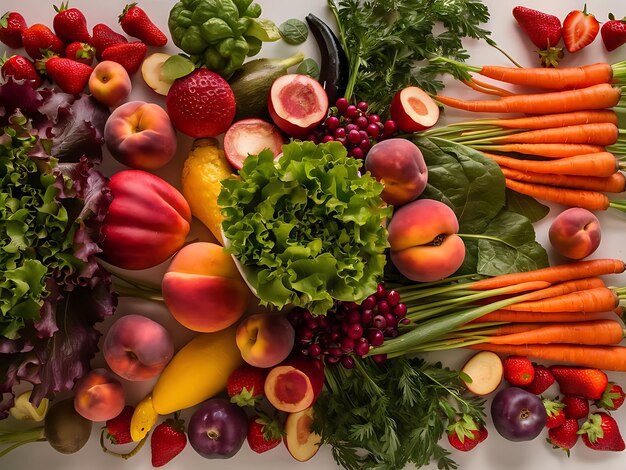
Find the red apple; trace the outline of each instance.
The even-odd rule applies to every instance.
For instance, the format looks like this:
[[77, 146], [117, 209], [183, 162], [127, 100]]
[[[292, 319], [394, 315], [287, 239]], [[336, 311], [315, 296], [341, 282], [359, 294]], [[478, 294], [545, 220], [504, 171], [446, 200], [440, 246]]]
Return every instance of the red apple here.
[[256, 155], [265, 149], [269, 149], [276, 156], [282, 152], [282, 146], [284, 142], [283, 136], [278, 128], [270, 123], [256, 118], [251, 118], [238, 121], [231, 126], [224, 136], [224, 141], [223, 145], [225, 156], [234, 168], [238, 170], [242, 168], [244, 162], [248, 155]]
[[437, 121], [439, 117], [439, 108], [433, 99], [425, 92], [420, 88], [412, 86], [402, 89], [395, 94], [392, 101], [390, 111], [392, 119], [397, 123], [399, 129], [404, 132], [415, 132], [432, 127]]
[[117, 320], [111, 327], [106, 336], [103, 347], [104, 358], [113, 372], [126, 379], [132, 381], [147, 380], [154, 377], [160, 373], [173, 356], [174, 350], [172, 337], [166, 329], [158, 323], [146, 317], [139, 315], [127, 315]]
[[601, 241], [601, 230], [600, 223], [596, 216], [588, 210], [583, 208], [571, 208], [564, 211], [557, 216], [552, 223], [549, 230], [549, 238], [550, 242], [557, 252], [565, 257], [578, 260], [586, 257], [593, 253], [598, 247]]
[[272, 85], [268, 101], [268, 110], [273, 121], [279, 128], [289, 135], [295, 137], [304, 137], [326, 118], [328, 107], [328, 98], [324, 89], [319, 82], [307, 75], [295, 74], [287, 74], [276, 79]]
[[292, 325], [284, 315], [270, 314], [257, 314], [246, 318], [238, 327], [236, 337], [237, 345], [243, 358], [247, 363], [256, 367], [264, 368], [273, 367], [286, 359], [293, 348], [295, 337], [295, 332]]

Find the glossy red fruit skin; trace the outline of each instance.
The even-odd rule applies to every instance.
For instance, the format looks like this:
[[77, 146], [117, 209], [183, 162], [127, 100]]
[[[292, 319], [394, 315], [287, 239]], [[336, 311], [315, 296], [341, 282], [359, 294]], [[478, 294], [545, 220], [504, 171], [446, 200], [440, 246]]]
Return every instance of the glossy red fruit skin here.
[[29, 56], [34, 60], [42, 58], [43, 56], [42, 50], [49, 50], [56, 54], [60, 55], [64, 53], [65, 47], [63, 41], [50, 30], [46, 25], [40, 24], [34, 24], [23, 31], [22, 36], [23, 46]]
[[134, 42], [114, 44], [106, 48], [102, 53], [102, 60], [108, 60], [116, 62], [120, 64], [125, 68], [129, 75], [132, 75], [138, 71], [147, 53], [147, 47], [144, 43], [137, 41]]
[[6, 12], [0, 19], [0, 41], [9, 47], [15, 49], [22, 47], [22, 32], [27, 28], [27, 24], [24, 18], [20, 13], [14, 12]]
[[53, 19], [53, 27], [56, 34], [64, 43], [68, 44], [74, 42], [90, 43], [91, 39], [87, 27], [87, 22], [83, 13], [76, 8], [67, 8], [67, 3], [62, 3], [60, 8], [55, 7], [57, 13]]
[[605, 47], [607, 51], [612, 51], [626, 43], [626, 17], [619, 19], [615, 19], [614, 14], [609, 15], [610, 20], [603, 24], [601, 28], [601, 35]]
[[66, 48], [65, 53], [65, 57], [90, 66], [92, 65], [95, 54], [95, 48], [87, 43], [79, 42], [71, 42]]
[[462, 443], [456, 432], [450, 432], [447, 434], [448, 440], [451, 446], [458, 450], [463, 452], [467, 452], [473, 449], [481, 442], [486, 438], [486, 434], [483, 438], [483, 433], [479, 430], [472, 430], [473, 437], [465, 436], [465, 437]]
[[154, 430], [151, 437], [151, 462], [153, 467], [161, 467], [168, 463], [175, 457], [183, 451], [187, 444], [187, 437], [182, 428], [178, 429], [176, 424], [172, 424], [169, 420], [158, 425]]
[[119, 21], [122, 28], [128, 35], [138, 38], [147, 45], [151, 46], [160, 47], [164, 46], [167, 42], [167, 38], [163, 32], [150, 20], [146, 12], [142, 9], [136, 6], [136, 2], [126, 6], [119, 18]]
[[573, 395], [592, 400], [598, 400], [608, 385], [608, 378], [604, 372], [598, 369], [569, 366], [551, 366], [550, 370], [558, 383], [561, 393], [568, 395]]
[[12, 76], [14, 80], [29, 80], [33, 88], [38, 88], [42, 83], [42, 79], [32, 62], [26, 58], [22, 56], [15, 55], [7, 59], [3, 64], [1, 59], [0, 62], [0, 73], [5, 80], [8, 76]]
[[599, 412], [591, 415], [581, 428], [582, 440], [586, 446], [594, 450], [598, 450], [619, 452], [625, 450], [626, 446], [621, 435], [618, 425], [614, 418], [603, 412]]
[[124, 170], [113, 175], [108, 185], [113, 198], [102, 228], [104, 239], [100, 246], [103, 251], [102, 256], [105, 261], [124, 269], [147, 269], [163, 262], [181, 248], [190, 229], [191, 215], [189, 205], [179, 191], [162, 179], [150, 173], [140, 170]]
[[59, 87], [63, 92], [71, 94], [79, 94], [84, 90], [88, 82], [90, 76], [93, 71], [92, 67], [68, 58], [57, 57], [55, 56], [47, 60], [45, 64], [47, 74]]
[[569, 419], [580, 419], [587, 418], [589, 414], [590, 409], [588, 400], [584, 398], [574, 396], [570, 396], [566, 395], [561, 400], [565, 405], [565, 410], [564, 408], [565, 416]]
[[535, 46], [541, 49], [545, 49], [557, 46], [561, 38], [562, 30], [560, 19], [556, 16], [522, 6], [516, 6], [513, 10], [513, 15], [520, 26], [528, 36]]
[[127, 43], [128, 39], [124, 36], [114, 31], [107, 25], [100, 23], [94, 26], [92, 30], [92, 38], [91, 43], [96, 49], [96, 57], [98, 61], [102, 60], [102, 54], [105, 49], [114, 44]]
[[248, 365], [244, 365], [237, 369], [229, 376], [226, 387], [228, 396], [230, 397], [232, 402], [240, 406], [252, 406], [264, 396], [264, 387], [267, 371], [259, 368]]
[[596, 401], [595, 405], [600, 408], [607, 410], [614, 411], [621, 407], [625, 400], [626, 396], [621, 386], [615, 383], [610, 382], [607, 386], [600, 399]]
[[264, 431], [265, 425], [259, 422], [259, 416], [255, 415], [249, 420], [247, 437], [246, 438], [251, 450], [260, 454], [268, 451], [278, 446], [281, 442], [281, 438], [266, 439]]
[[225, 132], [232, 122], [236, 111], [234, 94], [228, 83], [219, 75], [204, 68], [199, 68], [187, 76], [177, 79], [172, 85], [166, 98], [167, 111], [174, 127], [188, 136], [196, 138], [217, 136]]
[[566, 419], [562, 425], [558, 427], [549, 429], [547, 442], [555, 448], [559, 448], [565, 451], [569, 454], [569, 450], [577, 443], [579, 435], [578, 436], [579, 427], [577, 419]]
[[129, 443], [133, 441], [130, 431], [131, 420], [135, 409], [133, 406], [127, 405], [118, 416], [109, 420], [105, 423], [106, 432], [105, 436], [114, 444], [121, 445]]
[[534, 379], [535, 370], [531, 362], [527, 357], [519, 356], [508, 356], [503, 362], [503, 367], [504, 377], [511, 385], [520, 387], [529, 385]]
[[533, 364], [535, 375], [533, 381], [529, 384], [522, 387], [524, 389], [534, 394], [539, 395], [545, 392], [555, 381], [554, 377], [550, 371], [547, 367], [541, 365]]
[[586, 12], [586, 5], [583, 11], [577, 10], [571, 11], [566, 17], [563, 22], [562, 32], [565, 45], [568, 52], [573, 53], [578, 51], [591, 44], [596, 37], [600, 29], [600, 25], [595, 16]]

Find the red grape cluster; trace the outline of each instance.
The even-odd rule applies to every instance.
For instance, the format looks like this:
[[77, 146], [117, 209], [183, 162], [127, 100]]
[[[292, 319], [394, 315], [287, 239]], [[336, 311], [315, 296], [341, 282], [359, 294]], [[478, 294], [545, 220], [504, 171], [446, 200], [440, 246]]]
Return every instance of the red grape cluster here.
[[[377, 292], [369, 296], [361, 304], [337, 301], [336, 307], [325, 316], [314, 316], [307, 310], [297, 307], [289, 313], [289, 319], [296, 331], [296, 340], [295, 349], [303, 355], [318, 358], [323, 357], [327, 364], [340, 364], [349, 369], [354, 366], [354, 356], [363, 357], [369, 352], [371, 346], [381, 346], [385, 339], [398, 336], [398, 325], [410, 323], [406, 317], [407, 309], [406, 305], [400, 302], [400, 294], [394, 290], [387, 291], [382, 283], [377, 286]], [[383, 362], [387, 355], [373, 355], [373, 359], [378, 362]]]
[[338, 141], [346, 147], [350, 156], [362, 160], [374, 143], [391, 137], [396, 134], [398, 129], [395, 121], [391, 120], [382, 123], [379, 115], [366, 113], [369, 105], [365, 102], [360, 102], [356, 105], [350, 105], [345, 98], [339, 98], [336, 103], [335, 108], [331, 108], [330, 114], [316, 130], [306, 137], [316, 143], [323, 143], [331, 141]]

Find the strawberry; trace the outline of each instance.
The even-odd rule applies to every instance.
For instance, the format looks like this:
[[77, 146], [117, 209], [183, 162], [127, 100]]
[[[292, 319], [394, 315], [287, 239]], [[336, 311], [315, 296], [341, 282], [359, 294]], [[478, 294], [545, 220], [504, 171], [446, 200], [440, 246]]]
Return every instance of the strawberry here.
[[116, 62], [120, 64], [125, 68], [129, 75], [131, 75], [138, 71], [144, 59], [147, 52], [147, 46], [143, 43], [139, 41], [134, 42], [115, 44], [108, 47], [102, 52], [102, 59]]
[[126, 5], [121, 15], [119, 15], [119, 21], [122, 28], [128, 35], [139, 39], [146, 44], [151, 46], [162, 47], [167, 43], [167, 38], [164, 34], [149, 18], [144, 10], [136, 6], [136, 2]]
[[169, 419], [157, 426], [154, 430], [151, 436], [151, 460], [153, 467], [160, 467], [166, 464], [183, 451], [187, 443], [187, 437], [184, 431], [184, 421], [175, 417], [174, 419]]
[[547, 414], [547, 418], [545, 426], [550, 429], [555, 428], [561, 426], [565, 422], [566, 418], [564, 411], [565, 405], [561, 402], [543, 399], [543, 403]]
[[616, 19], [612, 12], [609, 16], [609, 21], [603, 24], [601, 31], [601, 36], [605, 47], [608, 51], [612, 51], [626, 43], [626, 17], [620, 19]]
[[448, 426], [446, 430], [449, 443], [453, 447], [458, 450], [465, 452], [469, 451], [476, 447], [479, 443], [485, 440], [488, 436], [488, 430], [481, 424], [476, 422], [471, 416], [464, 414], [462, 418]]
[[267, 373], [265, 370], [248, 365], [244, 365], [232, 372], [227, 381], [227, 392], [232, 402], [242, 407], [247, 406], [254, 406], [264, 395], [264, 386]]
[[564, 412], [567, 418], [576, 419], [580, 419], [587, 418], [589, 411], [589, 403], [587, 399], [575, 396], [564, 396], [561, 401], [565, 406]]
[[527, 357], [519, 356], [508, 356], [503, 362], [504, 377], [511, 385], [518, 386], [528, 386], [534, 379], [534, 375], [535, 373], [533, 365]]
[[624, 402], [626, 395], [623, 390], [622, 387], [612, 382], [610, 382], [600, 398], [594, 403], [597, 407], [612, 411], [618, 409]]
[[83, 91], [88, 82], [90, 76], [93, 70], [90, 66], [84, 64], [71, 59], [54, 56], [45, 59], [45, 70], [48, 75], [60, 88], [63, 92], [71, 94], [77, 94]]
[[102, 52], [111, 45], [128, 42], [127, 38], [120, 34], [114, 31], [106, 25], [101, 23], [95, 25], [92, 30], [92, 40], [90, 43], [96, 48], [96, 58], [100, 61]]
[[106, 432], [105, 436], [114, 444], [126, 444], [133, 441], [130, 431], [131, 420], [135, 409], [134, 407], [127, 405], [116, 417], [106, 421], [105, 428]]
[[589, 416], [588, 420], [582, 425], [578, 433], [582, 435], [582, 439], [586, 446], [595, 450], [618, 451], [623, 451], [626, 447], [619, 430], [617, 422], [609, 415], [603, 412], [599, 412]]
[[54, 6], [55, 11], [57, 12], [53, 20], [53, 28], [58, 37], [62, 39], [67, 44], [74, 42], [79, 42], [90, 43], [91, 39], [87, 27], [87, 22], [85, 17], [81, 11], [76, 8], [68, 8], [68, 1], [61, 3], [60, 7]]
[[591, 400], [598, 400], [608, 385], [608, 379], [605, 373], [599, 369], [587, 368], [581, 368], [570, 366], [551, 366], [550, 370], [554, 376], [559, 386], [561, 393], [568, 395], [574, 395]]
[[559, 448], [565, 451], [569, 457], [569, 451], [576, 443], [578, 439], [578, 434], [579, 428], [578, 421], [574, 419], [566, 419], [562, 425], [554, 428], [549, 429], [548, 434], [547, 442], [553, 446], [554, 449]]
[[279, 445], [282, 439], [282, 430], [279, 422], [265, 415], [261, 414], [252, 417], [249, 421], [247, 439], [250, 449], [257, 453], [263, 453]]
[[5, 43], [9, 48], [17, 49], [22, 47], [22, 33], [27, 27], [26, 21], [20, 13], [14, 12], [6, 12], [0, 19], [0, 42]]
[[533, 363], [534, 371], [534, 378], [532, 382], [522, 388], [533, 394], [540, 395], [552, 385], [555, 381], [554, 377], [548, 368], [542, 365], [538, 365]]
[[65, 57], [83, 63], [87, 65], [92, 65], [95, 54], [95, 48], [88, 43], [78, 42], [73, 42], [66, 47], [65, 53]]
[[22, 36], [23, 46], [29, 56], [34, 60], [42, 58], [44, 54], [44, 51], [49, 50], [59, 55], [63, 53], [65, 49], [65, 46], [62, 40], [57, 36], [46, 26], [42, 24], [35, 24], [23, 31]]
[[32, 86], [35, 88], [39, 87], [42, 83], [42, 79], [35, 67], [33, 63], [23, 56], [14, 55], [9, 58], [8, 59], [5, 54], [0, 60], [0, 70], [1, 76], [5, 79], [10, 76], [15, 80], [30, 80]]
[[587, 13], [585, 4], [583, 11], [577, 10], [572, 11], [564, 18], [562, 32], [565, 45], [568, 52], [573, 53], [578, 51], [590, 44], [596, 37], [599, 31], [600, 27], [599, 23], [593, 14]]
[[559, 61], [562, 57], [562, 49], [556, 47], [561, 38], [562, 32], [562, 28], [561, 23], [558, 17], [525, 7], [521, 6], [516, 6], [513, 10], [513, 15], [523, 31], [524, 31], [532, 42], [540, 49], [539, 54], [543, 66], [548, 67], [553, 67], [557, 66]]

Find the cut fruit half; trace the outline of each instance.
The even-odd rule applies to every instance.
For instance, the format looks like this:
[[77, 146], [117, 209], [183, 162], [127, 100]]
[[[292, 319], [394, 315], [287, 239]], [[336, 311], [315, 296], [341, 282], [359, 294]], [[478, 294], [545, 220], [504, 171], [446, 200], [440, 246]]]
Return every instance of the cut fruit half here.
[[304, 410], [314, 404], [321, 391], [324, 380], [323, 363], [319, 360], [296, 357], [286, 361], [272, 369], [267, 376], [264, 388], [265, 394], [269, 402], [278, 410], [293, 413]]
[[143, 61], [141, 69], [142, 76], [146, 84], [156, 92], [161, 95], [166, 96], [173, 82], [163, 77], [161, 72], [164, 64], [171, 56], [170, 54], [160, 53], [153, 53]]
[[256, 155], [266, 149], [270, 149], [275, 157], [281, 154], [284, 141], [283, 135], [277, 127], [272, 124], [260, 119], [254, 118], [234, 122], [225, 134], [223, 147], [226, 157], [233, 167], [240, 171], [246, 158], [250, 155]]
[[310, 407], [302, 411], [289, 414], [286, 419], [284, 428], [285, 432], [284, 442], [289, 452], [293, 458], [301, 462], [307, 461], [313, 457], [319, 449], [321, 442], [321, 436], [311, 430], [314, 418], [313, 412], [313, 408]]
[[437, 123], [439, 116], [439, 109], [436, 103], [428, 94], [418, 87], [407, 87], [395, 94], [390, 108], [391, 116], [402, 132], [415, 132], [430, 128]]
[[486, 395], [496, 390], [502, 381], [503, 375], [503, 365], [501, 360], [497, 354], [487, 351], [481, 351], [470, 358], [460, 371], [472, 381], [463, 379], [468, 390], [477, 395], [481, 396]]
[[288, 74], [276, 79], [271, 88], [268, 103], [268, 110], [273, 121], [279, 128], [292, 137], [304, 137], [327, 117], [328, 105], [328, 98], [321, 84], [314, 79], [306, 75], [296, 74]]

